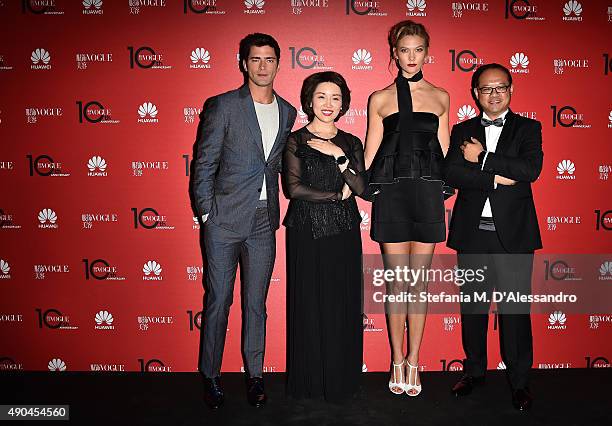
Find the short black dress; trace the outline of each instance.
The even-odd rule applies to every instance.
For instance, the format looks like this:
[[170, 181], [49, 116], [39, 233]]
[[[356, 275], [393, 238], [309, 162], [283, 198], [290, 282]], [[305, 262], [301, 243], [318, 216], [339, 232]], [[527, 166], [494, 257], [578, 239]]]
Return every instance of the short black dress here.
[[402, 98], [406, 90], [410, 98], [407, 80], [404, 87], [398, 83], [398, 104], [400, 111], [383, 118], [384, 133], [382, 141], [369, 171], [369, 191], [373, 194], [371, 237], [374, 241], [385, 243], [411, 241], [434, 243], [445, 241], [446, 233], [443, 183], [443, 154], [437, 135], [439, 121], [436, 114], [428, 112], [412, 112], [412, 102]]

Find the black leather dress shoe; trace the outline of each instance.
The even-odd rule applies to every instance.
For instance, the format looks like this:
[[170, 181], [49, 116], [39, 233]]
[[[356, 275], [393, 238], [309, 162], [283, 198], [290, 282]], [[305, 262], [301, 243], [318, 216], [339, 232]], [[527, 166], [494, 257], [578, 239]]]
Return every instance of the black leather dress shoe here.
[[512, 398], [512, 403], [515, 409], [522, 411], [527, 411], [531, 409], [533, 403], [533, 399], [530, 392], [528, 388], [522, 389], [517, 389], [513, 391]]
[[220, 377], [213, 378], [204, 378], [204, 399], [208, 406], [212, 409], [216, 409], [220, 408], [223, 404], [224, 400], [224, 393], [220, 381]]
[[253, 406], [257, 408], [263, 407], [266, 403], [267, 399], [264, 389], [264, 385], [263, 378], [257, 377], [253, 377], [248, 379], [247, 380], [247, 398], [249, 403]]
[[484, 376], [480, 377], [475, 377], [465, 374], [464, 374], [458, 382], [453, 386], [451, 391], [454, 395], [458, 397], [462, 396], [466, 396], [470, 394], [475, 386], [480, 386], [484, 385], [485, 380]]

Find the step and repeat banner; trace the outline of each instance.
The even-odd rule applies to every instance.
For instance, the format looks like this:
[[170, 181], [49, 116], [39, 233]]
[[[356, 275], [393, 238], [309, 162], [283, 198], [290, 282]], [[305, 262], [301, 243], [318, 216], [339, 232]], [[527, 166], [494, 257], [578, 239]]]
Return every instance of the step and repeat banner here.
[[[612, 285], [612, 171], [612, 47], [609, 36], [612, 26], [612, 3], [605, 1], [526, 0], [452, 1], [430, 0], [0, 0], [0, 332], [0, 370], [111, 371], [196, 371], [202, 318], [203, 274], [200, 225], [193, 216], [188, 195], [189, 169], [202, 104], [207, 97], [238, 87], [243, 82], [237, 63], [238, 41], [252, 31], [275, 35], [281, 46], [280, 70], [274, 88], [298, 109], [302, 79], [314, 72], [331, 69], [344, 75], [352, 91], [353, 104], [338, 126], [364, 140], [368, 94], [393, 82], [396, 70], [388, 63], [387, 29], [398, 20], [413, 19], [426, 25], [431, 35], [430, 56], [424, 68], [425, 78], [451, 93], [450, 122], [451, 126], [478, 114], [468, 89], [473, 71], [483, 63], [498, 62], [509, 68], [514, 78], [513, 110], [543, 124], [544, 168], [533, 188], [544, 246], [533, 273], [561, 286], [578, 275], [571, 254], [598, 254], [600, 261], [584, 274]], [[532, 316], [536, 368], [609, 367], [612, 354], [612, 312], [566, 312], [556, 309]], [[428, 316], [420, 361], [425, 371], [461, 369], [460, 317], [457, 313]], [[285, 232], [277, 232], [277, 259], [269, 294], [265, 372], [285, 371]], [[364, 371], [386, 371], [390, 359], [384, 315], [365, 313]], [[236, 289], [227, 334], [223, 371], [241, 371], [239, 285]], [[359, 199], [364, 253], [379, 253], [379, 246], [369, 239], [370, 204]], [[496, 320], [490, 318], [490, 369], [504, 368], [499, 353]], [[299, 111], [295, 129], [307, 124], [306, 115]], [[436, 253], [453, 254], [444, 244], [438, 244]], [[446, 201], [449, 217], [455, 200]], [[280, 203], [284, 215], [287, 199]]]

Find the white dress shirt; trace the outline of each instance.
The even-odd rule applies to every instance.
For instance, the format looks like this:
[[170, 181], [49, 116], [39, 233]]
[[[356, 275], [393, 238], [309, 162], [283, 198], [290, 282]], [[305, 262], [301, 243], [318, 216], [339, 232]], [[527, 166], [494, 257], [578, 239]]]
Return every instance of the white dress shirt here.
[[[269, 104], [265, 104], [254, 102], [255, 109], [259, 125], [261, 131], [264, 154], [266, 161], [271, 151], [277, 136], [279, 128], [279, 110], [276, 98], [275, 96], [273, 102]], [[259, 199], [263, 200], [267, 199], [265, 173], [264, 176]]]
[[[488, 153], [491, 152], [495, 153], [499, 139], [503, 129], [503, 126], [499, 127], [491, 125], [485, 128], [485, 140], [486, 146], [484, 147], [487, 152], [485, 154], [482, 165], [481, 170], [483, 170], [488, 156]], [[482, 211], [481, 216], [482, 217], [492, 218], [493, 216], [489, 198], [487, 197]], [[505, 118], [508, 112], [508, 109], [499, 116], [505, 124]], [[483, 118], [490, 120], [492, 119], [483, 112]], [[498, 188], [497, 187], [497, 183], [494, 183], [494, 189]]]

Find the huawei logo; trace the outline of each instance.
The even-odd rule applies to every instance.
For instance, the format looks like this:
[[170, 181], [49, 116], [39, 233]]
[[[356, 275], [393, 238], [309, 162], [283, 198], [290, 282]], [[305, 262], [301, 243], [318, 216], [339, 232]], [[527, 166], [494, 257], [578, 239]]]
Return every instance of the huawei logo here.
[[502, 361], [500, 361], [497, 366], [497, 370], [505, 370], [507, 368], [504, 362]]
[[98, 156], [94, 156], [88, 160], [87, 166], [90, 171], [90, 172], [99, 171], [103, 172], [105, 171], [107, 167], [107, 163], [106, 162], [102, 157]]
[[407, 7], [410, 12], [414, 12], [416, 8], [418, 11], [422, 12], [425, 10], [426, 6], [426, 1], [424, 0], [408, 0], [406, 4]]
[[104, 325], [102, 324], [110, 325], [113, 323], [114, 319], [111, 313], [105, 310], [100, 310], [95, 316], [95, 322], [99, 325]]
[[263, 0], [245, 0], [244, 3], [244, 4], [247, 9], [251, 9], [254, 7], [256, 7], [258, 9], [262, 9], [265, 4], [265, 1]]
[[204, 64], [206, 64], [210, 61], [211, 57], [209, 51], [203, 48], [197, 48], [192, 51], [190, 58], [190, 59], [194, 65], [200, 62]]
[[606, 277], [604, 276], [608, 275], [612, 276], [612, 261], [604, 261], [601, 265], [599, 269], [599, 272], [601, 277]]
[[93, 6], [95, 9], [99, 9], [102, 7], [103, 1], [101, 0], [83, 0], [83, 2], [82, 3], [85, 9], [91, 9]]
[[573, 14], [576, 16], [580, 16], [582, 12], [582, 7], [580, 3], [579, 2], [575, 0], [570, 0], [572, 1], [569, 1], [564, 5], [563, 10], [565, 16], [569, 16]]
[[459, 108], [459, 109], [457, 113], [457, 116], [460, 122], [461, 121], [473, 118], [477, 116], [476, 110], [470, 105], [464, 105]]
[[549, 323], [551, 326], [558, 325], [564, 325], [566, 321], [566, 317], [564, 313], [560, 311], [555, 311], [550, 314], [548, 319]]
[[155, 118], [158, 113], [158, 111], [156, 105], [155, 105], [150, 102], [146, 102], [139, 106], [138, 110], [138, 114], [139, 114], [141, 118], [145, 118], [148, 116], [152, 118]]
[[360, 222], [364, 225], [368, 225], [370, 221], [370, 217], [368, 213], [366, 211], [362, 210], [360, 210], [360, 214], [362, 219], [362, 222]]
[[558, 163], [557, 170], [558, 174], [557, 178], [575, 178], [574, 173], [576, 169], [575, 164], [570, 160], [566, 159]]
[[372, 57], [370, 52], [365, 49], [359, 49], [354, 52], [352, 56], [352, 60], [355, 65], [362, 63], [366, 65], [369, 65], [372, 60]]
[[34, 65], [36, 65], [40, 63], [41, 62], [46, 65], [50, 62], [50, 53], [44, 49], [43, 48], [39, 48], [35, 50], [34, 50], [31, 55], [31, 60]]
[[510, 65], [514, 68], [520, 67], [524, 69], [529, 65], [529, 58], [524, 53], [520, 52], [515, 54], [511, 57], [510, 61]]
[[55, 359], [50, 360], [48, 364], [48, 369], [51, 371], [65, 371], [66, 369], [66, 364], [62, 360], [58, 358], [53, 358]]
[[41, 224], [49, 223], [51, 224], [55, 224], [57, 220], [57, 216], [55, 212], [52, 210], [47, 208], [40, 211], [38, 215], [38, 219]]
[[11, 268], [10, 267], [9, 263], [3, 259], [0, 259], [0, 272], [5, 275], [7, 275], [10, 271]]
[[160, 275], [162, 271], [161, 265], [156, 262], [157, 261], [153, 261], [149, 260], [151, 261], [146, 262], [143, 267], [143, 273], [147, 276], [151, 276], [149, 275], [153, 274], [156, 276]]

